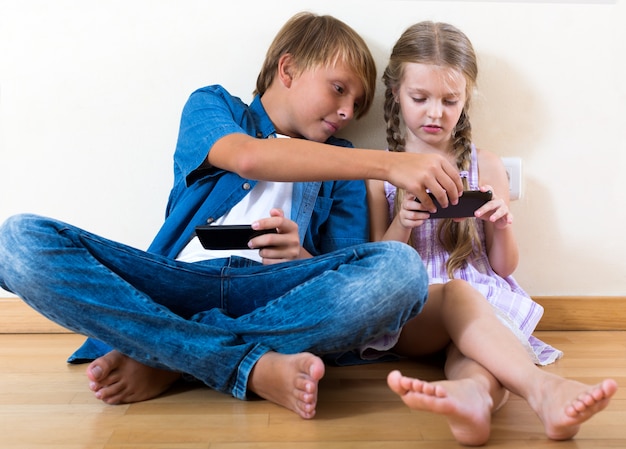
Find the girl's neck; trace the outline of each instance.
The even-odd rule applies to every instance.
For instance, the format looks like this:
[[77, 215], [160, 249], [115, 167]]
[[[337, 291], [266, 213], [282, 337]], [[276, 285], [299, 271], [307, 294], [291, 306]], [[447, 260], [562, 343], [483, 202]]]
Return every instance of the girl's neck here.
[[456, 165], [456, 161], [452, 149], [452, 144], [450, 141], [446, 147], [446, 148], [435, 146], [430, 145], [420, 140], [415, 139], [415, 140], [405, 142], [405, 151], [408, 152], [424, 154], [439, 154], [444, 156], [454, 165]]

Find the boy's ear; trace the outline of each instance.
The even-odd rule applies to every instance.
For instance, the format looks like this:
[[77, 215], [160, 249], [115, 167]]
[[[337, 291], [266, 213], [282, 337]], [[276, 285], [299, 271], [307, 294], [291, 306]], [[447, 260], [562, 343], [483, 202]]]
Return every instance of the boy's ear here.
[[283, 55], [279, 58], [278, 65], [278, 77], [284, 86], [288, 88], [290, 87], [294, 77], [295, 72], [296, 74], [294, 60], [291, 54], [288, 53]]

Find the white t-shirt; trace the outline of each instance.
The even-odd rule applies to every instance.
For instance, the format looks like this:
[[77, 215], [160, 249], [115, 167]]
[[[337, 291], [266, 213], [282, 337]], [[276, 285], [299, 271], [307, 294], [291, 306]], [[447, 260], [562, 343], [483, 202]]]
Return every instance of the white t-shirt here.
[[[282, 209], [286, 218], [291, 216], [293, 183], [285, 182], [258, 181], [253, 190], [223, 216], [217, 219], [212, 225], [234, 225], [249, 224], [258, 219], [269, 217], [269, 211], [273, 208]], [[259, 255], [259, 250], [207, 250], [201, 244], [198, 238], [194, 237], [177, 256], [177, 260], [188, 262], [196, 262], [209, 259], [229, 257], [235, 255], [262, 262], [262, 258]], [[276, 138], [289, 138], [288, 136], [277, 134]]]
[[[269, 217], [269, 211], [273, 208], [279, 208], [283, 210], [286, 217], [290, 216], [291, 211], [293, 184], [288, 182], [275, 182], [259, 181], [251, 191], [225, 215], [216, 220], [211, 225], [222, 225], [249, 224], [258, 219]], [[248, 258], [253, 260], [262, 261], [258, 249], [250, 250], [209, 250], [204, 248], [195, 236], [183, 249], [178, 255], [177, 260], [188, 262], [196, 262], [209, 259], [228, 257], [235, 255]]]

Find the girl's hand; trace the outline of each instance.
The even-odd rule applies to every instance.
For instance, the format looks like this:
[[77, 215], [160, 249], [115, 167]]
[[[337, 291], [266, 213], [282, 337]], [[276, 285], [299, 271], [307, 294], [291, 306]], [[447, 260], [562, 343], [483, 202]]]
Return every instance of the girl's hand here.
[[430, 215], [427, 211], [421, 208], [421, 203], [417, 201], [416, 196], [407, 192], [402, 202], [397, 218], [402, 227], [409, 229], [421, 226], [429, 217]]
[[492, 223], [496, 229], [503, 229], [513, 223], [513, 217], [506, 202], [501, 198], [496, 195], [492, 187], [488, 185], [480, 186], [480, 190], [484, 192], [491, 190], [492, 192], [492, 199], [475, 212], [476, 217], [485, 221]]
[[252, 223], [252, 227], [256, 230], [276, 228], [277, 233], [263, 234], [252, 239], [248, 244], [251, 249], [260, 248], [259, 253], [262, 258], [264, 264], [273, 264], [296, 259], [300, 257], [301, 251], [297, 224], [284, 216], [284, 212], [280, 209], [275, 208], [270, 210], [270, 217], [261, 219]]

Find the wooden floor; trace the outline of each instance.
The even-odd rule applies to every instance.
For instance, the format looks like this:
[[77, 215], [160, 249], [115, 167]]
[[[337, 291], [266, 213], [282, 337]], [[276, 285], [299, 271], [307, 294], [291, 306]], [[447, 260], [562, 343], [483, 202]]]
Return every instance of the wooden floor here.
[[[82, 341], [82, 337], [70, 334], [0, 334], [0, 447], [13, 449], [138, 448], [284, 449], [341, 448], [377, 449], [384, 448], [438, 449], [459, 447], [452, 439], [444, 419], [427, 413], [410, 411], [386, 387], [384, 379], [390, 369], [397, 367], [410, 374], [429, 379], [441, 378], [439, 367], [409, 362], [373, 365], [365, 367], [329, 368], [322, 382], [317, 417], [309, 421], [302, 420], [286, 410], [262, 400], [242, 402], [202, 387], [178, 388], [162, 398], [133, 405], [109, 406], [97, 401], [88, 390], [83, 366], [65, 365], [65, 357]], [[567, 442], [551, 442], [544, 437], [540, 422], [523, 401], [515, 396], [494, 416], [490, 448], [626, 448], [626, 331], [542, 331], [537, 336], [565, 351], [565, 358], [545, 369], [592, 384], [604, 377], [613, 377], [623, 386], [607, 409], [585, 424], [576, 438]]]

